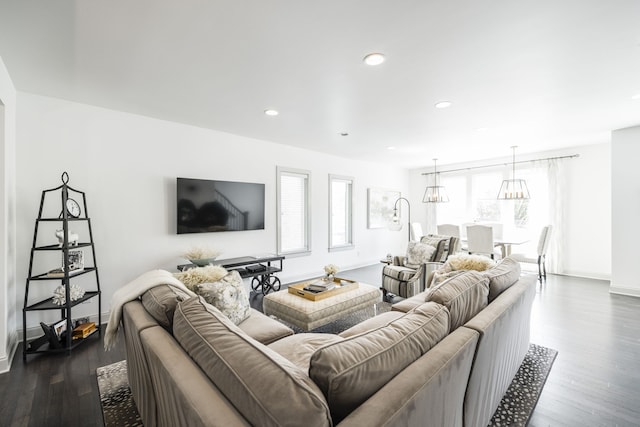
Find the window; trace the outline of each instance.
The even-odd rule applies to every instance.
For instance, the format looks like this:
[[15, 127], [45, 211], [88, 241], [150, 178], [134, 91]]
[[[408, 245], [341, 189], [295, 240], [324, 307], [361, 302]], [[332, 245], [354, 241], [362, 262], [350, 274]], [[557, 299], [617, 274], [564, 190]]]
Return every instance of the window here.
[[310, 199], [309, 195], [310, 183], [310, 172], [301, 170], [277, 167], [277, 202], [278, 254], [310, 254]]
[[[539, 230], [543, 226], [549, 223], [549, 200], [545, 196], [548, 192], [548, 175], [545, 168], [533, 165], [518, 167], [518, 177], [526, 180], [531, 196], [530, 200], [515, 200], [509, 201], [497, 200], [497, 194], [503, 179], [511, 179], [511, 171], [507, 168], [496, 168], [489, 170], [471, 170], [441, 175], [440, 184], [446, 187], [451, 202], [437, 205], [437, 223], [465, 224], [469, 222], [488, 223], [501, 223], [509, 231]], [[460, 231], [464, 235], [464, 230]]]
[[329, 175], [329, 251], [333, 250], [348, 249], [353, 247], [352, 218], [352, 198], [353, 178], [334, 175]]

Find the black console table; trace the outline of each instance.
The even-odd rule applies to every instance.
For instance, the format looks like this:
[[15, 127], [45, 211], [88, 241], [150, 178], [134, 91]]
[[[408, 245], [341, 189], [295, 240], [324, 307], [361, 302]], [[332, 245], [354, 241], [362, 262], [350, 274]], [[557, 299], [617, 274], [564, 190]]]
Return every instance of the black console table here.
[[[238, 271], [242, 278], [252, 278], [251, 287], [255, 292], [259, 291], [264, 295], [272, 291], [278, 291], [281, 287], [280, 279], [273, 274], [282, 271], [282, 260], [286, 257], [275, 255], [263, 255], [261, 256], [248, 256], [217, 260], [212, 261], [211, 265], [218, 265], [223, 267], [229, 271]], [[178, 265], [178, 270], [183, 271], [192, 268], [198, 268], [195, 264]]]

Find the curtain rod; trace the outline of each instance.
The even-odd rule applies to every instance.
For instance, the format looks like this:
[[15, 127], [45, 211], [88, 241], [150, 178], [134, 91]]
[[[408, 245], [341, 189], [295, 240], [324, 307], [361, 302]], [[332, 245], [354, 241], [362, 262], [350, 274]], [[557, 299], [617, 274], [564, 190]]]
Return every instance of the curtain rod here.
[[[563, 156], [544, 158], [540, 159], [526, 160], [514, 162], [509, 162], [493, 164], [489, 165], [477, 166], [455, 169], [440, 171], [437, 172], [438, 174], [456, 172], [463, 171], [467, 171], [477, 169], [502, 166], [506, 166], [514, 164], [531, 163], [539, 161], [546, 161], [579, 157], [579, 154], [575, 154], [571, 155]], [[420, 175], [430, 175], [436, 173], [434, 172], [424, 172]]]

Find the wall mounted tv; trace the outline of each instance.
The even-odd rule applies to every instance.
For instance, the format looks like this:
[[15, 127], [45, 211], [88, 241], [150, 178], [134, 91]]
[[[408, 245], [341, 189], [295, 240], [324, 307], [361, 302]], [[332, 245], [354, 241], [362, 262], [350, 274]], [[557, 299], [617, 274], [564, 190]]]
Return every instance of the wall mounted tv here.
[[177, 178], [177, 234], [212, 232], [254, 230], [264, 229], [265, 217], [265, 185], [257, 183], [236, 182], [185, 178]]

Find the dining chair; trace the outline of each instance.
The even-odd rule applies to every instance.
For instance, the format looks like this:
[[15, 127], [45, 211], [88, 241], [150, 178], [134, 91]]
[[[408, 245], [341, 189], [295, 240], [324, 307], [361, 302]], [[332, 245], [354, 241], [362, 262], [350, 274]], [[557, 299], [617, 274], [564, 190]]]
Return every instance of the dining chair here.
[[543, 279], [546, 281], [546, 254], [550, 240], [551, 234], [553, 229], [552, 225], [547, 225], [541, 230], [537, 248], [537, 254], [514, 253], [510, 254], [510, 257], [521, 263], [530, 263], [538, 265], [538, 277], [541, 283]]
[[474, 254], [488, 255], [491, 259], [495, 259], [497, 254], [499, 256], [501, 252], [496, 252], [493, 236], [493, 229], [491, 226], [479, 225], [470, 225], [466, 227], [467, 235], [467, 250], [469, 254]]
[[438, 235], [445, 235], [460, 238], [460, 228], [458, 225], [452, 224], [439, 224], [438, 226], [437, 224], [437, 229]]

